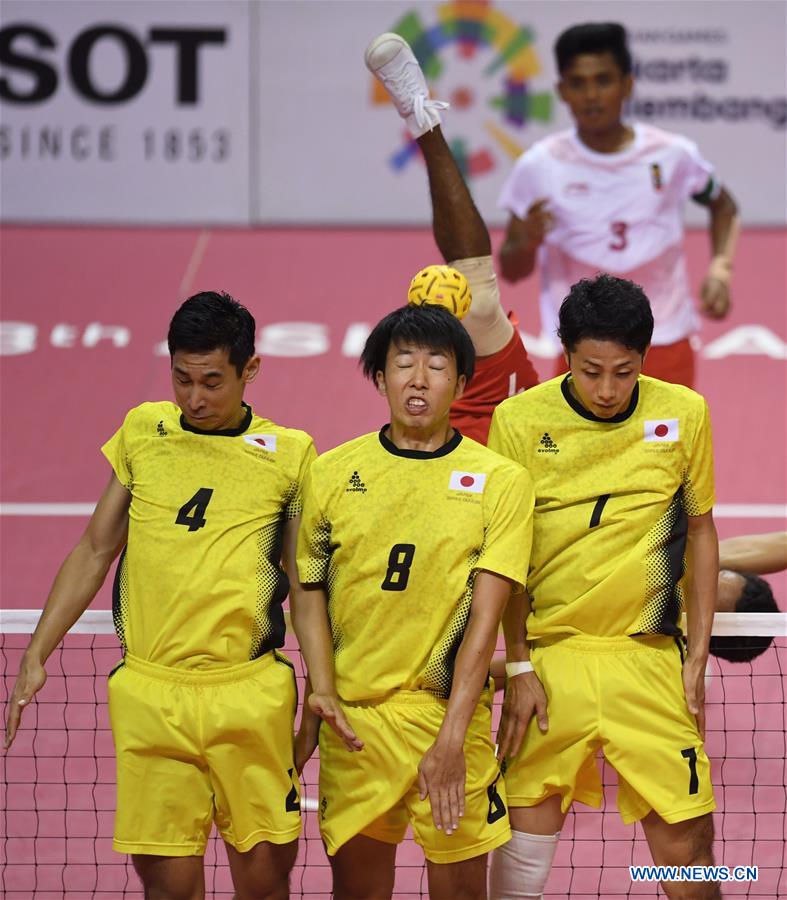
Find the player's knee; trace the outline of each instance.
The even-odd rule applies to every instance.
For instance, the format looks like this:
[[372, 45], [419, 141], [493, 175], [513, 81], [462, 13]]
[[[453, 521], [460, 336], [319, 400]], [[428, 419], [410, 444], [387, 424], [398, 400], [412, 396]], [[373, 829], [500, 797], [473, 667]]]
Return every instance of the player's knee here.
[[203, 900], [204, 892], [203, 857], [164, 857], [134, 854], [131, 859], [144, 888], [145, 900]]
[[712, 815], [709, 813], [689, 821], [688, 824], [686, 839], [684, 843], [685, 852], [687, 856], [686, 865], [713, 864], [713, 852], [714, 830]]
[[286, 900], [289, 896], [289, 877], [297, 855], [298, 840], [279, 845], [266, 842], [261, 842], [245, 853], [232, 852], [228, 847], [228, 855], [232, 861], [231, 867], [235, 889], [235, 900]]
[[[709, 813], [692, 819], [670, 825], [661, 824], [657, 833], [649, 837], [654, 861], [657, 865], [682, 866], [712, 865], [714, 832], [712, 815]], [[671, 898], [684, 898], [680, 885], [676, 883], [667, 892]]]
[[349, 866], [337, 861], [334, 856], [331, 861], [333, 880], [333, 897], [337, 900], [386, 900], [392, 896], [394, 884], [394, 870], [388, 871], [388, 867], [378, 868], [366, 868], [356, 865]]
[[511, 840], [493, 852], [490, 870], [489, 893], [489, 900], [522, 900], [542, 897], [558, 844], [559, 834], [547, 835], [537, 835], [513, 830]]
[[487, 897], [487, 853], [483, 855], [452, 863], [437, 864], [431, 861], [427, 863], [429, 895], [432, 900], [480, 900]]

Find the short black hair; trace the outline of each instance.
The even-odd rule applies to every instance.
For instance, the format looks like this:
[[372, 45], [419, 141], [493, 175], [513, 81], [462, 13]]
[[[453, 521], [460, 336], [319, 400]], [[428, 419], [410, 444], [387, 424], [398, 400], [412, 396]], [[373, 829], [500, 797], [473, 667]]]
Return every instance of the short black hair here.
[[[749, 662], [767, 650], [773, 640], [772, 636], [755, 636], [742, 634], [738, 636], [711, 637], [709, 649], [711, 654], [731, 662]], [[744, 580], [743, 590], [736, 604], [735, 611], [739, 613], [776, 613], [780, 611], [774, 599], [771, 587], [768, 582], [758, 576], [741, 573]]]
[[240, 377], [248, 361], [255, 353], [256, 323], [251, 313], [227, 293], [207, 291], [198, 293], [188, 298], [175, 313], [170, 323], [167, 340], [171, 359], [177, 351], [196, 353], [206, 353], [219, 349], [227, 350], [229, 360]]
[[466, 330], [455, 316], [440, 305], [404, 305], [385, 316], [374, 328], [368, 337], [360, 359], [364, 376], [374, 382], [378, 371], [384, 371], [390, 344], [411, 343], [421, 347], [452, 354], [456, 362], [458, 375], [464, 375], [467, 383], [471, 380], [475, 365], [475, 353], [472, 341]]
[[649, 301], [642, 288], [631, 281], [603, 273], [592, 279], [583, 279], [573, 285], [560, 307], [558, 336], [567, 351], [574, 352], [578, 342], [586, 338], [614, 342], [643, 355], [650, 343], [654, 324]]
[[611, 22], [603, 23], [586, 23], [573, 26], [562, 32], [555, 42], [554, 49], [558, 71], [561, 75], [569, 67], [576, 56], [583, 54], [601, 54], [607, 52], [611, 54], [624, 76], [632, 72], [632, 58], [628, 45], [626, 29], [620, 24]]

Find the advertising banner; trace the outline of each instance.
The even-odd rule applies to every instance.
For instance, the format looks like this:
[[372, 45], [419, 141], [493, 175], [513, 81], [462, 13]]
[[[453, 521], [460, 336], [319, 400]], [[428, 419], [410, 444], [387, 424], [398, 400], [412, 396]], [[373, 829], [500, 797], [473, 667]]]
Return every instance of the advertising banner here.
[[[435, 97], [451, 102], [444, 128], [486, 221], [501, 225], [507, 217], [496, 206], [500, 186], [517, 156], [540, 138], [571, 125], [569, 115], [555, 93], [554, 39], [569, 25], [589, 19], [621, 21], [629, 30], [636, 84], [628, 116], [692, 137], [739, 202], [744, 225], [782, 225], [785, 221], [787, 134], [785, 4], [779, 0], [693, 0], [656, 4], [641, 0], [511, 2], [507, 0], [377, 0], [373, 4], [348, 0], [170, 0], [161, 2], [5, 1], [0, 8], [0, 154], [3, 221], [18, 222], [110, 222], [138, 224], [425, 224], [431, 217], [420, 157], [387, 97], [364, 67], [363, 50], [380, 31], [397, 30], [411, 40]], [[706, 211], [691, 206], [689, 223], [706, 222]]]
[[247, 223], [249, 212], [249, 4], [245, 2], [46, 2], [7, 0], [2, 5], [0, 36], [0, 157], [3, 220], [9, 221], [165, 223]]
[[[426, 223], [431, 213], [419, 153], [385, 94], [364, 67], [364, 49], [373, 36], [387, 30], [400, 32], [413, 45], [435, 98], [451, 102], [443, 128], [471, 184], [477, 204], [489, 223], [501, 224], [507, 217], [495, 207], [499, 190], [516, 157], [533, 142], [572, 123], [555, 92], [556, 73], [552, 47], [557, 36], [570, 25], [587, 21], [619, 21], [627, 27], [634, 59], [635, 89], [629, 116], [693, 138], [739, 202], [745, 224], [784, 224], [787, 103], [785, 96], [785, 4], [750, 0], [669, 2], [525, 2], [374, 2], [298, 2], [261, 5], [260, 160], [259, 219], [268, 222], [313, 222]], [[707, 222], [707, 212], [697, 207], [689, 212], [691, 222]]]

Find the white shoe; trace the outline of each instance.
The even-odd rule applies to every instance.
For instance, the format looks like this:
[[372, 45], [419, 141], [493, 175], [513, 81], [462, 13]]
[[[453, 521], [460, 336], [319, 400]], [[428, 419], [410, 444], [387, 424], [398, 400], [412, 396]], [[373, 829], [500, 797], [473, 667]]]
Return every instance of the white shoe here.
[[402, 37], [394, 33], [384, 33], [375, 38], [368, 46], [365, 55], [366, 66], [383, 85], [409, 129], [413, 137], [417, 138], [441, 123], [439, 110], [449, 108], [449, 103], [429, 99], [429, 92], [422, 70], [409, 45]]

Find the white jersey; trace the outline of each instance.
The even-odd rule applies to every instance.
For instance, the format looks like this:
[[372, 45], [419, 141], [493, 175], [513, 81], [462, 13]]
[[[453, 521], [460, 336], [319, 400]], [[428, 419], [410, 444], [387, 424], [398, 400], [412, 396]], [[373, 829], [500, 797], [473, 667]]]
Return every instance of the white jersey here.
[[574, 130], [562, 131], [537, 143], [520, 157], [502, 189], [498, 204], [523, 220], [534, 201], [545, 198], [556, 222], [537, 252], [541, 281], [542, 332], [552, 338], [557, 328], [559, 306], [575, 282], [603, 271], [632, 280], [642, 286], [651, 303], [655, 324], [652, 344], [663, 345], [682, 340], [697, 329], [697, 315], [689, 286], [683, 244], [683, 205], [690, 196], [702, 194], [713, 200], [719, 193], [712, 166], [703, 159], [694, 141], [639, 122], [634, 125], [634, 140], [625, 150], [615, 153], [597, 153], [583, 144]]

